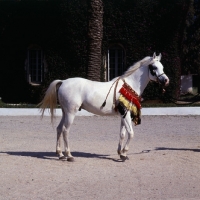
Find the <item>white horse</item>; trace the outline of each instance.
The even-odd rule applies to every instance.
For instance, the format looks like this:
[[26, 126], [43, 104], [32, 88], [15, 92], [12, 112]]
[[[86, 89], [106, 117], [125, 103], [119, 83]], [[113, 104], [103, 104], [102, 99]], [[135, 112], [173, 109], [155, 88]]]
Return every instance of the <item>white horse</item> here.
[[[57, 105], [57, 97], [62, 110], [62, 118], [57, 128], [57, 135], [56, 152], [60, 159], [67, 159], [69, 161], [75, 161], [71, 154], [68, 139], [68, 135], [76, 114], [81, 108], [97, 115], [116, 115], [120, 110], [121, 119], [120, 137], [118, 147], [118, 153], [123, 161], [127, 159], [127, 152], [129, 148], [129, 144], [134, 135], [132, 124], [132, 119], [131, 110], [126, 107], [119, 107], [118, 112], [115, 108], [119, 105], [119, 99], [120, 95], [119, 91], [123, 86], [124, 83], [128, 84], [132, 89], [132, 91], [140, 97], [149, 81], [156, 81], [166, 87], [169, 83], [169, 79], [163, 71], [163, 66], [160, 61], [161, 59], [161, 53], [158, 57], [154, 52], [153, 57], [146, 57], [133, 65], [121, 76], [114, 79], [108, 82], [100, 82], [92, 81], [82, 78], [71, 78], [64, 80], [54, 80], [50, 85], [43, 99], [39, 105], [42, 113], [42, 118], [46, 108], [50, 108], [51, 118], [52, 123], [55, 114], [54, 111]], [[61, 136], [63, 133], [65, 157], [63, 154], [61, 147]], [[126, 132], [128, 133], [128, 139], [123, 147], [123, 142]]]

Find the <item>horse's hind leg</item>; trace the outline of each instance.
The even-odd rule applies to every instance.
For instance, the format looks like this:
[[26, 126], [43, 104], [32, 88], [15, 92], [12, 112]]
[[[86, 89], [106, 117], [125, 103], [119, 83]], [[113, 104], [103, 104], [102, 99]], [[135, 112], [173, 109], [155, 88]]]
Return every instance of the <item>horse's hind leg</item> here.
[[64, 125], [63, 127], [64, 123], [64, 114], [63, 112], [62, 118], [57, 128], [57, 136], [56, 149], [56, 153], [59, 157], [59, 159], [64, 159], [65, 157], [62, 152], [61, 145], [61, 134], [62, 134], [64, 130]]
[[71, 154], [69, 144], [68, 136], [70, 129], [71, 126], [74, 120], [75, 116], [74, 112], [73, 114], [71, 113], [66, 113], [65, 116], [64, 121], [64, 125], [63, 136], [65, 148], [65, 154], [67, 158], [68, 161], [74, 161], [74, 159], [72, 155]]

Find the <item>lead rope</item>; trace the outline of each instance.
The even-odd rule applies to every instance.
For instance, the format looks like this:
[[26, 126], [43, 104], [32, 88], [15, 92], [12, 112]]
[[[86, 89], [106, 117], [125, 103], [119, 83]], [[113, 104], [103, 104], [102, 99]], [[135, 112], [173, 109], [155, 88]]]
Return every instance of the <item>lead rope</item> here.
[[[106, 98], [105, 98], [105, 100], [101, 106], [100, 108], [102, 109], [103, 107], [105, 107], [106, 104], [106, 100], [107, 100], [108, 96], [114, 84], [117, 83], [115, 86], [115, 91], [116, 91], [116, 88], [120, 79], [120, 77], [115, 80], [111, 86], [107, 94]], [[115, 92], [114, 92], [115, 93]], [[115, 94], [114, 95], [115, 95]]]
[[[113, 101], [113, 108], [115, 111], [116, 112], [117, 112], [116, 99], [116, 89], [118, 85], [119, 79], [116, 83], [114, 90]], [[123, 79], [122, 80], [125, 84], [125, 80]]]

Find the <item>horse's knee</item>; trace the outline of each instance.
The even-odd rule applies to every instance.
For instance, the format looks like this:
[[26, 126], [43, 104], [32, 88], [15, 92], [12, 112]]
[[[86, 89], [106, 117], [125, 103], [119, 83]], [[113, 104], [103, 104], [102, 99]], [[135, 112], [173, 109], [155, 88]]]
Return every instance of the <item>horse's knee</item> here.
[[123, 139], [125, 138], [125, 132], [123, 132], [120, 134], [120, 138]]
[[134, 137], [134, 133], [133, 130], [129, 130], [131, 131], [128, 131], [128, 139], [132, 139]]

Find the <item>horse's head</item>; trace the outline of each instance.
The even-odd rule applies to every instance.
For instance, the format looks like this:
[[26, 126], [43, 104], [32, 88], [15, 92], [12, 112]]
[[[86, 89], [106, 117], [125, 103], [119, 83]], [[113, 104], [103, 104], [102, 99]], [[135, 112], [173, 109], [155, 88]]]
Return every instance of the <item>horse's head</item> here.
[[164, 86], [167, 86], [169, 83], [169, 79], [166, 74], [165, 74], [163, 70], [163, 66], [160, 61], [161, 59], [161, 52], [158, 57], [157, 55], [156, 57], [156, 53], [154, 53], [151, 61], [149, 65], [149, 76], [150, 80], [158, 82]]

